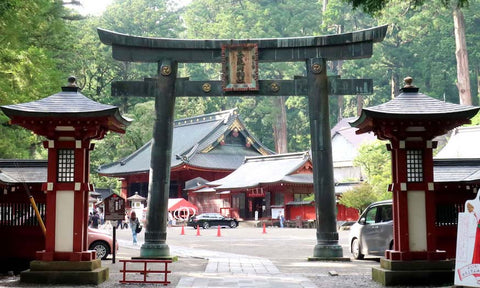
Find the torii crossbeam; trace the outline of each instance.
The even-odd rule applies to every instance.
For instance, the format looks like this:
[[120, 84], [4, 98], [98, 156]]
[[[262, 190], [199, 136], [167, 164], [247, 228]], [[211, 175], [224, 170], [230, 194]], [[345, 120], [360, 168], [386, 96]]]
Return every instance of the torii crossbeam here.
[[[317, 243], [314, 248], [312, 260], [323, 259], [333, 260], [343, 258], [342, 248], [338, 243], [338, 234], [336, 228], [336, 218], [332, 152], [329, 119], [328, 94], [362, 94], [371, 92], [372, 82], [368, 80], [337, 79], [328, 81], [325, 61], [367, 58], [372, 56], [373, 43], [383, 41], [388, 26], [381, 26], [349, 33], [322, 36], [264, 39], [195, 40], [139, 37], [98, 29], [99, 38], [104, 44], [111, 45], [113, 58], [121, 61], [158, 63], [158, 78], [148, 79], [144, 82], [117, 82], [112, 85], [112, 94], [120, 95], [154, 96], [156, 116], [154, 124], [148, 201], [149, 211], [147, 217], [148, 224], [145, 234], [145, 243], [141, 246], [140, 258], [171, 258], [166, 239], [166, 231], [171, 151], [175, 97], [184, 96], [256, 96], [308, 95], [309, 101], [309, 110], [314, 184], [317, 221]], [[307, 77], [290, 80], [258, 80], [258, 62], [297, 62], [305, 61], [307, 69]], [[178, 63], [213, 63], [223, 63], [223, 81], [190, 81], [186, 79], [177, 79], [177, 71]]]

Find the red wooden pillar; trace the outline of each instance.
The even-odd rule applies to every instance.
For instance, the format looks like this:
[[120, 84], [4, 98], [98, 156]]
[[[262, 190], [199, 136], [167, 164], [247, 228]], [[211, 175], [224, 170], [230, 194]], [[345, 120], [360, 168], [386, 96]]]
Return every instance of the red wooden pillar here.
[[87, 251], [88, 236], [87, 232], [88, 210], [88, 194], [90, 190], [89, 179], [89, 160], [90, 140], [62, 140], [61, 132], [57, 140], [44, 141], [44, 147], [48, 149], [48, 164], [47, 181], [44, 185], [44, 189], [47, 193], [47, 229], [45, 250], [37, 252], [37, 259], [45, 261], [61, 260], [78, 261], [89, 261], [96, 258], [95, 251]]
[[445, 259], [446, 255], [445, 251], [437, 251], [435, 237], [435, 226], [436, 208], [435, 194], [433, 190], [433, 150], [435, 143], [429, 140], [422, 140], [414, 137], [415, 141], [402, 140], [398, 141], [393, 140], [389, 146], [392, 154], [392, 182], [394, 225], [394, 250], [386, 252], [386, 258], [393, 260]]

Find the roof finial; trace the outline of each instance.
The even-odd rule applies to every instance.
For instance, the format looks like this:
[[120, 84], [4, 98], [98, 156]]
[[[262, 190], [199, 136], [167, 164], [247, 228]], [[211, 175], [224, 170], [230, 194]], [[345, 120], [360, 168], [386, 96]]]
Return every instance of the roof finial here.
[[404, 84], [403, 88], [400, 89], [400, 92], [407, 93], [418, 93], [419, 89], [413, 85], [412, 86], [413, 79], [412, 77], [408, 76], [404, 78]]
[[75, 76], [72, 76], [68, 77], [68, 85], [66, 86], [71, 87], [77, 87], [76, 80]]
[[404, 78], [404, 82], [405, 82], [404, 88], [413, 88], [414, 86], [412, 85], [413, 79], [412, 77], [408, 76]]

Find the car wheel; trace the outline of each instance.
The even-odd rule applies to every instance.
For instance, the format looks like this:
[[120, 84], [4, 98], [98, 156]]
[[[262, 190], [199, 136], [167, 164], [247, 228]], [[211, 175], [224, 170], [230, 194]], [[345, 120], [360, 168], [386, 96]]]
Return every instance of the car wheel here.
[[236, 222], [232, 220], [230, 223], [230, 228], [236, 228], [237, 227], [237, 223]]
[[208, 229], [210, 226], [208, 222], [204, 222], [203, 225], [203, 229]]
[[91, 250], [96, 250], [97, 255], [97, 259], [100, 259], [105, 260], [110, 253], [110, 249], [108, 244], [106, 242], [102, 241], [96, 241], [92, 243], [89, 248]]
[[358, 239], [354, 239], [352, 242], [351, 247], [351, 251], [354, 258], [355, 259], [360, 260], [364, 258], [364, 256], [360, 251], [360, 244]]

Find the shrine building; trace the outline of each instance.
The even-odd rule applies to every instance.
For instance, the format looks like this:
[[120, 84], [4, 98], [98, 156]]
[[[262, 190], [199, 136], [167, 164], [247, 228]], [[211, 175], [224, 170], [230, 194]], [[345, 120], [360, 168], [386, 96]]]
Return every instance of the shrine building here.
[[[178, 120], [174, 121], [171, 161], [170, 186], [169, 198], [188, 198], [185, 190], [185, 182], [199, 177], [212, 181], [225, 177], [241, 165], [246, 156], [254, 156], [271, 155], [275, 153], [261, 143], [248, 131], [240, 118], [236, 109], [222, 111]], [[118, 161], [100, 166], [97, 171], [101, 176], [116, 177], [121, 178], [122, 184], [121, 194], [123, 198], [132, 197], [137, 191], [140, 196], [147, 197], [151, 155], [151, 140], [139, 149], [128, 156]]]

